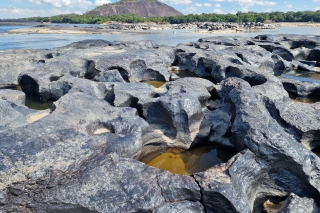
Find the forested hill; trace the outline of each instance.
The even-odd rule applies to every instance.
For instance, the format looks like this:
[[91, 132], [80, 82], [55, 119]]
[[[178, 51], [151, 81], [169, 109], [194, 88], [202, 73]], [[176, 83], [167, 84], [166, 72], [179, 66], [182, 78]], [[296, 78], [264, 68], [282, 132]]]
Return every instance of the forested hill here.
[[236, 14], [214, 14], [216, 13], [195, 15], [193, 14], [169, 17], [154, 17], [144, 18], [133, 14], [129, 14], [120, 16], [110, 16], [106, 17], [102, 16], [82, 15], [72, 14], [55, 16], [51, 17], [37, 17], [24, 19], [30, 21], [46, 22], [59, 23], [68, 23], [91, 24], [99, 24], [111, 21], [117, 21], [129, 23], [146, 22], [167, 23], [176, 24], [180, 23], [201, 22], [263, 22], [269, 20], [275, 22], [320, 22], [320, 10], [317, 11], [286, 12], [279, 12], [261, 13], [251, 12], [245, 13], [239, 12]]
[[110, 4], [105, 4], [94, 9], [86, 13], [86, 15], [103, 16], [123, 15], [128, 14], [134, 14], [143, 17], [156, 17], [173, 16], [182, 15], [182, 13], [164, 3], [160, 2], [156, 0], [120, 0], [120, 2], [118, 2]]

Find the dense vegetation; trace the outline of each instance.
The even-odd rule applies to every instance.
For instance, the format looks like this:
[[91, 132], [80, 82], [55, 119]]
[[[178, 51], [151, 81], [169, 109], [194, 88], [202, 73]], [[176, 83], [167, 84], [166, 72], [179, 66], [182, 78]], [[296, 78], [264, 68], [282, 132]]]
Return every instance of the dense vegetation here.
[[49, 17], [36, 17], [24, 19], [30, 21], [47, 22], [58, 23], [99, 24], [111, 21], [116, 21], [130, 23], [146, 22], [167, 23], [176, 24], [180, 23], [201, 22], [263, 22], [267, 20], [270, 20], [274, 22], [320, 22], [320, 10], [316, 11], [288, 12], [274, 12], [266, 13], [268, 12], [261, 13], [251, 12], [245, 13], [239, 12], [236, 14], [218, 14], [212, 13], [208, 14], [204, 13], [199, 15], [193, 14], [171, 17], [155, 17], [145, 18], [137, 16], [138, 15], [129, 14], [121, 16], [111, 16], [107, 17], [99, 16], [80, 15], [74, 14], [61, 15]]

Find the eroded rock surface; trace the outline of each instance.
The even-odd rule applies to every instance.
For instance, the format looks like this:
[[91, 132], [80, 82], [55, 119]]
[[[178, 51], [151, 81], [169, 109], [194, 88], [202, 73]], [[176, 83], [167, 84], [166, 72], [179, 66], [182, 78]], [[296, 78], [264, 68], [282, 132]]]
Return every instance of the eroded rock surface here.
[[[158, 46], [150, 41], [128, 42], [112, 42], [101, 40], [86, 40], [50, 50], [10, 50], [2, 52], [0, 63], [0, 212], [147, 212], [219, 212], [223, 213], [298, 212], [319, 213], [320, 199], [320, 158], [311, 151], [320, 147], [319, 103], [302, 103], [292, 99], [292, 94], [296, 97], [318, 97], [319, 84], [277, 77], [291, 69], [299, 69], [305, 72], [318, 72], [320, 37], [305, 37], [290, 35], [262, 35], [254, 38], [226, 37], [207, 38], [187, 44], [180, 44], [176, 47]], [[207, 145], [222, 145], [238, 152], [231, 160], [190, 176], [176, 175], [146, 165], [138, 161], [142, 157], [171, 148], [187, 149]], [[51, 109], [35, 110], [25, 107], [25, 101], [31, 95], [42, 101], [55, 101]], [[192, 72], [200, 77], [184, 78], [169, 72], [172, 66], [187, 72]], [[162, 87], [156, 88], [146, 83], [155, 80], [166, 82]], [[23, 91], [15, 90], [19, 85]]]

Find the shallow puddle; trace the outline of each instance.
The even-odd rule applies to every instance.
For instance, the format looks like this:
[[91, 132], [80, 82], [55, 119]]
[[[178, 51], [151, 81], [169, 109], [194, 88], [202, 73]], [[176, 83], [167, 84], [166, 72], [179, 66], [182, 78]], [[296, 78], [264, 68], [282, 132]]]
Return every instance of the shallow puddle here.
[[163, 81], [145, 81], [142, 83], [146, 83], [155, 87], [155, 88], [159, 88], [165, 84], [167, 82]]
[[281, 75], [283, 77], [290, 79], [302, 81], [315, 83], [319, 83], [320, 85], [320, 73], [316, 72], [301, 71], [297, 70], [292, 70], [286, 73]]
[[295, 102], [306, 103], [311, 103], [309, 104], [315, 103], [320, 101], [320, 97], [298, 97], [294, 95], [290, 94], [289, 93], [289, 97]]
[[199, 76], [192, 72], [185, 70], [177, 70], [173, 69], [175, 70], [169, 70], [169, 73], [172, 74], [174, 73], [175, 74], [181, 78], [192, 77], [199, 77]]
[[44, 102], [40, 101], [40, 98], [35, 96], [26, 95], [25, 106], [26, 106], [31, 109], [40, 110], [44, 110], [49, 109], [53, 106], [53, 102], [55, 101], [50, 100], [46, 102]]
[[[55, 101], [51, 100], [44, 102], [40, 100], [40, 97], [30, 95], [26, 95], [25, 104], [25, 106], [31, 109], [39, 110], [43, 110], [50, 109], [53, 105], [54, 102]], [[18, 86], [17, 86], [13, 89], [21, 91], [23, 92], [23, 91], [19, 84]]]
[[156, 154], [150, 155], [140, 160], [149, 166], [155, 167], [163, 170], [167, 170], [175, 174], [180, 174], [189, 175], [195, 173], [204, 171], [210, 168], [215, 165], [226, 162], [233, 157], [236, 153], [232, 150], [216, 146], [204, 146], [185, 151], [174, 149], [168, 149], [166, 153]]

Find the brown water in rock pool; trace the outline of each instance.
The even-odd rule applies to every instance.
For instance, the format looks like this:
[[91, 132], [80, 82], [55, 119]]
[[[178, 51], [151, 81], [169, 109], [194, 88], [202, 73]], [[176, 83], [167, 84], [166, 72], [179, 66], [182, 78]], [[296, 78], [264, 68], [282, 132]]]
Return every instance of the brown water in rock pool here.
[[163, 81], [145, 81], [142, 83], [146, 83], [155, 87], [155, 88], [159, 88], [167, 82]]
[[180, 174], [189, 175], [195, 173], [204, 171], [215, 165], [226, 162], [230, 159], [236, 154], [234, 151], [225, 149], [221, 147], [215, 146], [204, 146], [185, 151], [180, 150], [176, 149], [168, 149], [165, 153], [157, 154], [155, 157], [155, 154], [145, 157], [140, 161], [150, 166], [155, 167], [163, 170], [167, 170], [175, 174]]

